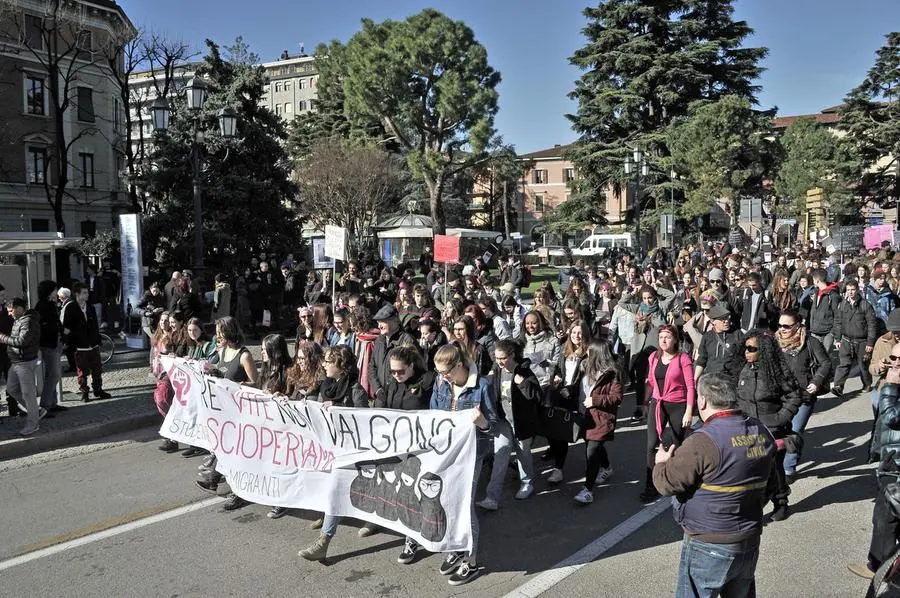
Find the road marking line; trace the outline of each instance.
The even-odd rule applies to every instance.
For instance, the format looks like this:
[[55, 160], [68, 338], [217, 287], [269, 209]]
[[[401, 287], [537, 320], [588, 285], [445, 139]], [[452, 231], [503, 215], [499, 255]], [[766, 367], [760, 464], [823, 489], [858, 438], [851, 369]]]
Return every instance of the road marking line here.
[[666, 499], [660, 499], [656, 503], [649, 505], [575, 553], [555, 565], [550, 569], [538, 575], [504, 596], [504, 598], [536, 598], [609, 550], [671, 507], [671, 502]]
[[0, 572], [23, 564], [95, 542], [103, 540], [173, 518], [226, 501], [224, 497], [214, 497], [150, 516], [139, 519], [113, 527], [85, 535], [81, 537], [59, 543], [0, 562]]

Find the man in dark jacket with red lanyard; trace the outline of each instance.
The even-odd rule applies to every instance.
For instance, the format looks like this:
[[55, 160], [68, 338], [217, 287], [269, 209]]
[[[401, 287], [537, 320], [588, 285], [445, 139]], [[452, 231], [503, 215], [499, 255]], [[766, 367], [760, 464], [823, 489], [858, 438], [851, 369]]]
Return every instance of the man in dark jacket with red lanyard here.
[[76, 302], [66, 310], [63, 319], [63, 333], [67, 336], [69, 344], [75, 346], [75, 355], [76, 375], [83, 402], [91, 401], [86, 375], [91, 374], [94, 398], [107, 399], [111, 396], [102, 389], [102, 372], [99, 348], [100, 338], [98, 321], [96, 313], [88, 303], [89, 289], [81, 283], [74, 283], [72, 292]]
[[838, 315], [841, 298], [838, 283], [827, 283], [827, 272], [821, 268], [813, 269], [811, 274], [813, 285], [817, 288], [817, 292], [812, 296], [807, 324], [808, 329], [811, 335], [822, 343], [826, 352], [830, 352], [834, 342]]
[[768, 482], [775, 459], [776, 448], [773, 436], [762, 423], [737, 409], [738, 402], [733, 380], [721, 374], [706, 374], [699, 379], [697, 405], [703, 426], [688, 437], [679, 448], [673, 443], [667, 450], [661, 444], [656, 456], [652, 481], [662, 495], [671, 495], [675, 520], [685, 530], [676, 593], [676, 598], [718, 596], [755, 597], [755, 573], [758, 557]]
[[868, 367], [878, 335], [878, 322], [874, 309], [860, 294], [859, 283], [853, 278], [845, 283], [845, 299], [839, 305], [839, 309], [835, 317], [835, 345], [839, 352], [840, 362], [836, 369], [831, 390], [838, 397], [842, 396], [844, 384], [854, 363], [858, 363], [864, 392], [871, 392], [872, 378]]

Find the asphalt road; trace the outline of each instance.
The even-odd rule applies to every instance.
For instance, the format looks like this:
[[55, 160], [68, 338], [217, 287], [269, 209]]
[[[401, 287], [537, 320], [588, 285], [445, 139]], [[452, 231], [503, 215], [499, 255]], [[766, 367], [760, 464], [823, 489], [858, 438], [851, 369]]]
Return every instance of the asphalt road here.
[[[609, 448], [615, 472], [608, 485], [596, 490], [594, 504], [585, 508], [572, 502], [584, 470], [581, 444], [571, 449], [563, 486], [549, 487], [542, 474], [536, 496], [521, 502], [512, 498], [518, 482], [510, 475], [500, 512], [482, 514], [480, 561], [489, 573], [469, 585], [453, 589], [437, 571], [440, 555], [426, 555], [407, 567], [396, 562], [403, 538], [386, 532], [362, 540], [355, 535], [359, 522], [348, 522], [339, 529], [326, 564], [308, 563], [296, 554], [318, 534], [306, 525], [316, 515], [299, 511], [279, 520], [268, 520], [265, 506], [252, 505], [228, 514], [193, 485], [199, 460], [158, 452], [159, 439], [152, 430], [0, 464], [0, 501], [3, 524], [0, 529], [0, 595], [53, 597], [206, 596], [313, 596], [351, 598], [357, 596], [537, 596], [673, 596], [681, 535], [664, 503], [644, 508], [637, 499], [643, 480], [644, 427], [621, 426]], [[875, 485], [864, 455], [872, 418], [867, 396], [841, 400], [822, 398], [807, 433], [808, 458], [791, 496], [793, 515], [784, 522], [769, 525], [764, 532], [757, 576], [759, 596], [863, 596], [867, 583], [846, 571], [846, 564], [865, 560]], [[621, 413], [631, 413], [628, 400]]]

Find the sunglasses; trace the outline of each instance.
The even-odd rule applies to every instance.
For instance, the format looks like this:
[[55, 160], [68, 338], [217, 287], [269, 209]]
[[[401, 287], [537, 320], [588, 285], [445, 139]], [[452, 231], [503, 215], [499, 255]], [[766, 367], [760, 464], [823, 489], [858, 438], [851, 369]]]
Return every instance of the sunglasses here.
[[455, 366], [443, 371], [436, 368], [436, 373], [443, 377], [447, 377], [455, 368], [456, 370], [456, 366]]
[[797, 325], [795, 324], [779, 324], [779, 328], [784, 330], [788, 330], [795, 327]]
[[900, 356], [891, 355], [887, 358], [892, 362], [895, 362], [899, 360], [900, 360]]
[[759, 351], [759, 347], [758, 346], [744, 345], [744, 351], [747, 352], [751, 353], [755, 353]]
[[406, 371], [406, 368], [398, 370], [390, 369], [390, 374], [397, 376], [405, 374], [407, 370]]

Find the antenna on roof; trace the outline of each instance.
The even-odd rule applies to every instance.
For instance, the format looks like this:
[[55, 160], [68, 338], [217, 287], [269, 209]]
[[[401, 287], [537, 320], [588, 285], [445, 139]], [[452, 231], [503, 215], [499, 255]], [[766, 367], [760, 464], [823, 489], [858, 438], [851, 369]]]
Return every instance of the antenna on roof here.
[[305, 54], [305, 47], [303, 42], [300, 42], [299, 45], [299, 54], [302, 56], [306, 55]]

